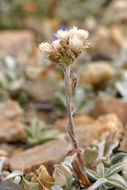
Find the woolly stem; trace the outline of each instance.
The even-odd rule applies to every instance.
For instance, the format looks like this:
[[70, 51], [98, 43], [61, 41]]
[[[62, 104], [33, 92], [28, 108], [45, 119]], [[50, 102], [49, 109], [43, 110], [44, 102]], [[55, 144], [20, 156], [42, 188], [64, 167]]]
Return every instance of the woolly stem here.
[[70, 82], [70, 66], [68, 66], [64, 68], [64, 73], [65, 87], [66, 101], [67, 107], [67, 111], [69, 122], [68, 129], [67, 129], [72, 141], [73, 146], [76, 150], [77, 149], [79, 148], [79, 144], [77, 139], [76, 138], [75, 132], [74, 123], [72, 112], [71, 103], [71, 97]]
[[87, 187], [88, 186], [90, 185], [90, 183], [85, 173], [84, 166], [85, 168], [85, 166], [82, 153], [79, 147], [79, 143], [76, 137], [74, 125], [73, 112], [72, 114], [71, 99], [72, 89], [71, 89], [70, 72], [70, 66], [67, 66], [63, 68], [64, 74], [65, 86], [66, 102], [67, 108], [67, 112], [68, 116], [69, 124], [67, 128], [67, 129], [72, 141], [73, 147], [73, 148], [78, 151], [76, 151], [79, 165], [80, 170], [83, 171]]

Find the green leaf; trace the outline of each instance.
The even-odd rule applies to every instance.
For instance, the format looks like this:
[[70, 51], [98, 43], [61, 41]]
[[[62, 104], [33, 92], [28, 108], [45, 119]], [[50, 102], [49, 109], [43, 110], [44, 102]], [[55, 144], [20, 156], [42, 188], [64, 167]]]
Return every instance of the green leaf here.
[[101, 178], [97, 180], [93, 185], [88, 188], [88, 190], [95, 190], [96, 189], [103, 184], [104, 184], [108, 181], [104, 178]]
[[28, 102], [28, 98], [26, 93], [24, 92], [22, 92], [19, 96], [17, 100], [19, 103], [20, 104], [22, 105], [27, 103]]
[[108, 169], [105, 174], [105, 177], [109, 177], [115, 174], [116, 173], [120, 172], [123, 168], [123, 164], [121, 163], [117, 163], [119, 164], [115, 164]]
[[119, 181], [125, 185], [126, 187], [127, 184], [125, 180], [122, 176], [118, 174], [114, 174], [114, 175], [108, 178], [109, 179], [113, 180], [111, 179], [115, 180], [114, 179]]
[[112, 186], [121, 190], [127, 190], [127, 186], [124, 186], [126, 185], [117, 179], [108, 179], [108, 183], [106, 183]]
[[87, 164], [97, 159], [98, 155], [98, 152], [96, 148], [90, 149], [91, 148], [87, 148], [86, 150], [85, 148], [84, 155], [85, 163], [87, 163]]
[[50, 188], [53, 190], [63, 190], [63, 188], [58, 185], [55, 185]]
[[71, 175], [68, 179], [67, 177], [67, 183], [65, 189], [66, 190], [71, 190], [73, 186], [74, 182], [74, 179]]
[[31, 123], [30, 127], [26, 127], [26, 133], [28, 138], [27, 139], [29, 144], [33, 146], [39, 144], [45, 143], [45, 142], [57, 139], [58, 132], [51, 127], [44, 127], [40, 120], [38, 118], [34, 118]]
[[31, 124], [30, 129], [31, 127], [32, 134], [37, 135], [38, 129], [39, 131], [41, 127], [41, 123], [39, 119], [35, 117], [34, 119], [33, 117]]
[[113, 164], [114, 164], [121, 160], [121, 159], [127, 155], [126, 153], [122, 152], [116, 154], [112, 157], [111, 162]]
[[90, 179], [95, 180], [95, 181], [99, 179], [99, 178], [98, 174], [94, 171], [90, 169], [86, 168], [86, 172]]
[[104, 184], [103, 184], [99, 186], [99, 190], [107, 190], [107, 189]]
[[32, 142], [29, 144], [33, 145], [42, 144], [52, 140], [56, 140], [58, 138], [51, 137], [50, 138], [38, 139], [32, 139], [34, 140], [29, 142]]
[[[114, 144], [112, 144], [113, 142], [113, 140], [115, 137], [116, 130], [115, 129], [112, 133], [112, 140], [110, 141], [109, 139], [109, 142], [106, 142], [105, 147], [105, 152], [104, 156], [107, 157], [111, 156], [111, 154], [112, 154], [114, 149], [118, 147], [119, 143], [120, 142], [118, 142]], [[109, 138], [111, 138], [110, 136]]]
[[27, 136], [32, 138], [33, 136], [33, 135], [30, 128], [26, 127], [25, 129]]
[[100, 177], [104, 177], [104, 167], [103, 163], [99, 163], [97, 167], [97, 172]]

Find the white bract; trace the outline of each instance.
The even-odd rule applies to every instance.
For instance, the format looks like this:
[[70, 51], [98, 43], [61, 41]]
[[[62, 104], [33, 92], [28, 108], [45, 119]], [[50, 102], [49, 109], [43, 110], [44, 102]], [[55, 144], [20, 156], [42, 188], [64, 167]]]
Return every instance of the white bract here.
[[46, 42], [40, 44], [39, 47], [40, 51], [44, 57], [48, 59], [49, 61], [54, 62], [60, 64], [64, 64], [69, 65], [67, 64], [72, 64], [75, 60], [80, 54], [84, 49], [88, 48], [89, 44], [87, 40], [89, 34], [86, 30], [80, 29], [76, 28], [78, 27], [73, 27], [72, 29], [63, 31], [64, 30], [59, 30], [56, 35], [58, 39], [52, 42], [51, 44]]

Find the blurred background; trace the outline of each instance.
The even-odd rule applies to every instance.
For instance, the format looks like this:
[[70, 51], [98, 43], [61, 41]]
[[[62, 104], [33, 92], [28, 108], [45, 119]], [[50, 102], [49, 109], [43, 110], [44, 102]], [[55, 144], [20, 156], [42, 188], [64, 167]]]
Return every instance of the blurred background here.
[[[60, 68], [49, 62], [41, 57], [38, 50], [38, 44], [44, 41], [52, 42], [56, 31], [60, 29], [68, 29], [74, 26], [88, 30], [90, 34], [89, 37], [90, 47], [87, 52], [81, 54], [73, 66], [73, 70], [77, 73], [78, 79], [78, 85], [73, 95], [72, 99], [73, 107], [80, 106], [75, 116], [76, 129], [80, 144], [84, 147], [98, 141], [104, 140], [113, 128], [118, 130], [117, 139], [123, 131], [126, 137], [127, 109], [127, 14], [127, 0], [0, 0], [0, 143], [0, 154], [8, 157], [12, 157], [24, 151], [24, 149], [56, 139], [64, 138], [68, 140], [68, 136], [66, 136], [66, 115], [65, 96], [63, 79], [63, 75]], [[20, 163], [15, 163], [15, 158], [10, 161], [12, 168], [22, 167]], [[90, 131], [84, 132], [88, 125], [91, 126]], [[95, 136], [90, 137], [94, 126]], [[31, 162], [30, 168], [37, 163]], [[32, 159], [27, 155], [26, 159]], [[37, 151], [39, 155], [41, 151]]]

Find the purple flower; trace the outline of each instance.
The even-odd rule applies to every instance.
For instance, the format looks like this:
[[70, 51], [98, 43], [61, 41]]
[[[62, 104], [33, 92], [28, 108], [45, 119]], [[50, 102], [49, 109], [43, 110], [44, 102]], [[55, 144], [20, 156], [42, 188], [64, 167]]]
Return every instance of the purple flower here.
[[57, 35], [56, 37], [56, 33], [60, 30], [61, 30], [65, 31], [66, 27], [66, 26], [67, 25], [64, 24], [60, 25], [60, 26], [54, 34], [53, 36], [53, 40], [52, 41], [58, 40]]

